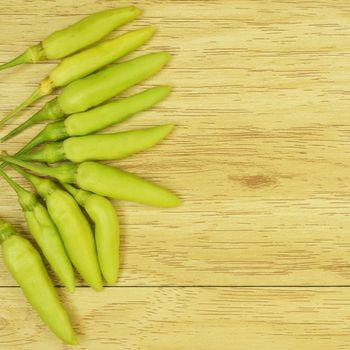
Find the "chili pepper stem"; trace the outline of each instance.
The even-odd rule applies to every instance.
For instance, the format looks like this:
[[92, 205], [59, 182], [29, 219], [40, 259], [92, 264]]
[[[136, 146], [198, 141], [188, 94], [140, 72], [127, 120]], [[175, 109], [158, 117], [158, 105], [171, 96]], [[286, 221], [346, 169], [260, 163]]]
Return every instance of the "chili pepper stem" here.
[[9, 165], [27, 180], [32, 184], [38, 194], [46, 200], [48, 195], [57, 188], [57, 187], [56, 183], [48, 179], [41, 178], [37, 176], [31, 174], [23, 170], [23, 169], [16, 165], [12, 164]]
[[[27, 153], [28, 152], [33, 148], [38, 145], [46, 141], [52, 140], [51, 139], [47, 137], [47, 135], [51, 136], [52, 135], [48, 132], [52, 130], [53, 132], [57, 130], [54, 130], [57, 128], [53, 127], [53, 124], [58, 125], [60, 125], [61, 129], [65, 132], [65, 130], [63, 122], [58, 122], [54, 123], [51, 123], [47, 125], [44, 129], [29, 142], [13, 156], [20, 156]], [[7, 164], [8, 163], [4, 162], [0, 164], [0, 170], [2, 170], [6, 168]], [[63, 137], [68, 135], [62, 133]], [[54, 141], [57, 139], [55, 138], [53, 140]]]
[[90, 192], [83, 190], [79, 188], [79, 189], [70, 184], [61, 182], [61, 186], [74, 197], [77, 202], [80, 206], [85, 207], [87, 201], [91, 194]]
[[[51, 131], [55, 134], [55, 131], [59, 128], [55, 127], [58, 125], [60, 126], [60, 130], [62, 130], [62, 138], [69, 135], [65, 132], [65, 128], [63, 122], [58, 122], [54, 123], [51, 123], [46, 126], [43, 130], [30, 141], [25, 145], [14, 155], [15, 157], [20, 156], [27, 153], [33, 148], [38, 145], [46, 141], [51, 141], [51, 137], [56, 135], [51, 135], [50, 133]], [[7, 165], [6, 162], [0, 164], [0, 170], [1, 170], [5, 169]], [[56, 141], [56, 140], [55, 136], [52, 141]], [[48, 139], [48, 135], [50, 136]]]
[[[9, 164], [10, 163], [4, 162], [3, 161], [0, 165], [0, 173], [4, 171]], [[15, 167], [15, 165], [11, 164], [12, 167]], [[7, 153], [5, 152], [3, 153], [7, 155]], [[16, 154], [17, 156], [17, 153]]]
[[26, 63], [35, 63], [42, 60], [46, 58], [46, 56], [43, 48], [41, 44], [38, 44], [33, 46], [26, 49], [23, 53], [11, 60], [1, 65], [0, 66], [0, 71], [18, 65]]
[[[36, 146], [46, 141], [45, 135], [44, 135], [41, 133], [40, 133], [36, 136], [21, 149], [15, 154], [15, 157], [20, 156], [27, 153], [29, 151]], [[1, 166], [0, 164], [0, 168], [1, 170]]]
[[37, 151], [25, 153], [20, 155], [16, 156], [17, 159], [19, 159], [27, 161], [44, 162], [49, 163], [55, 163], [59, 161], [67, 159], [66, 155], [65, 154], [63, 143], [59, 142], [54, 142], [45, 145], [38, 150]]
[[15, 156], [19, 156], [26, 153], [33, 148], [39, 144], [43, 142], [44, 142], [44, 137], [43, 139], [42, 135], [37, 135], [40, 137], [36, 137], [31, 141], [27, 144], [15, 154]]
[[0, 168], [0, 176], [4, 178], [6, 181], [13, 189], [17, 194], [22, 192], [23, 189], [10, 177], [2, 170]]
[[11, 60], [5, 63], [0, 65], [0, 71], [18, 65], [22, 64], [27, 63], [29, 62], [27, 53], [25, 52], [22, 53], [22, 54]]
[[49, 167], [45, 165], [34, 165], [7, 155], [2, 155], [1, 158], [2, 160], [11, 164], [14, 164], [29, 170], [40, 173], [44, 175], [50, 176], [50, 167]]
[[4, 170], [7, 166], [8, 164], [5, 162], [4, 162], [0, 164], [0, 170]]
[[6, 155], [1, 155], [0, 159], [11, 164], [14, 164], [31, 171], [44, 175], [55, 178], [62, 182], [66, 182], [70, 183], [74, 182], [76, 170], [77, 165], [73, 164], [65, 164], [59, 167], [54, 167], [52, 168], [46, 165], [40, 164], [34, 164]]
[[[30, 118], [6, 135], [0, 139], [1, 142], [3, 142], [15, 136], [21, 132], [21, 131], [42, 120], [41, 116], [42, 115], [38, 114], [40, 111], [37, 113], [35, 114]], [[1, 121], [0, 124], [1, 126]]]
[[4, 163], [10, 165], [13, 169], [26, 179], [30, 182], [31, 182], [31, 175], [23, 170], [23, 169], [18, 166], [14, 164]]
[[11, 225], [7, 222], [4, 220], [0, 219], [0, 244], [1, 244], [7, 240], [10, 237], [17, 234], [15, 230], [12, 225]]
[[47, 91], [42, 89], [42, 86], [41, 86], [33, 92], [30, 96], [17, 107], [0, 121], [0, 125], [2, 125], [11, 119], [19, 112], [40, 98], [47, 95]]
[[33, 194], [22, 187], [15, 181], [9, 176], [4, 171], [0, 170], [0, 176], [3, 177], [10, 187], [16, 192], [18, 199], [19, 202], [24, 212], [27, 211], [32, 211], [34, 207], [36, 204], [36, 199], [34, 195]]
[[0, 142], [3, 142], [15, 136], [32, 125], [41, 121], [46, 120], [54, 119], [58, 119], [64, 116], [64, 112], [60, 108], [57, 97], [52, 100], [46, 103], [43, 108], [42, 108], [30, 118], [6, 135], [0, 139]]
[[[12, 168], [16, 170], [16, 171], [30, 182], [31, 182], [30, 176], [32, 176], [29, 173], [25, 172], [22, 168], [17, 165], [9, 163], [5, 161], [4, 162], [0, 164], [0, 174], [3, 173], [5, 168], [10, 165]], [[8, 153], [5, 151], [3, 151], [2, 154], [2, 156], [8, 156]], [[18, 151], [16, 154], [16, 156], [18, 152], [19, 153]]]
[[[0, 165], [0, 170], [2, 171], [9, 165], [8, 163], [4, 161], [4, 163], [3, 161]], [[8, 154], [6, 151], [2, 151], [1, 154], [1, 156], [7, 156]]]

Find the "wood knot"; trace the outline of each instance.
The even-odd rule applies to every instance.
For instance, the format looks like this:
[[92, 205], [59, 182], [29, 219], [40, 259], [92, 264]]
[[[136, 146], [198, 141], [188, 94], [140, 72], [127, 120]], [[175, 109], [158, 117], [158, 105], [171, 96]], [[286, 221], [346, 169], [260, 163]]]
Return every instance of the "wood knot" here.
[[277, 180], [276, 179], [269, 176], [261, 175], [255, 175], [253, 176], [247, 176], [240, 179], [242, 183], [246, 186], [250, 188], [255, 189], [272, 186], [276, 184]]

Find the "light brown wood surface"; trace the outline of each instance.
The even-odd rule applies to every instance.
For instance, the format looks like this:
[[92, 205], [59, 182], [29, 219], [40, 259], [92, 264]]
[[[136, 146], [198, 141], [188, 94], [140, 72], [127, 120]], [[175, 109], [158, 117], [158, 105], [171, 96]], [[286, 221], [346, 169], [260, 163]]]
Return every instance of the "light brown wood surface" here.
[[64, 294], [65, 304], [77, 325], [76, 330], [82, 345], [75, 347], [64, 346], [48, 333], [38, 318], [25, 303], [19, 289], [4, 289], [2, 296], [1, 348], [21, 350], [34, 349], [40, 350], [53, 349], [114, 349], [137, 350], [192, 349], [196, 350], [211, 349], [263, 349], [280, 350], [309, 349], [307, 350], [333, 349], [348, 350], [349, 314], [348, 290], [340, 288], [308, 289], [280, 288], [186, 288], [132, 287], [130, 288], [108, 288], [98, 295], [85, 288], [80, 288], [74, 296]]
[[[0, 62], [4, 62], [45, 37], [53, 31], [64, 27], [90, 13], [115, 6], [137, 5], [144, 10], [141, 18], [117, 31], [112, 35], [151, 24], [157, 26], [158, 32], [152, 41], [128, 58], [148, 52], [167, 50], [173, 54], [173, 59], [161, 74], [128, 91], [125, 95], [156, 84], [172, 84], [175, 90], [169, 98], [151, 110], [138, 115], [122, 125], [110, 128], [108, 132], [164, 123], [176, 123], [176, 131], [162, 143], [150, 150], [114, 164], [171, 188], [183, 198], [185, 204], [175, 209], [156, 209], [128, 203], [115, 203], [122, 223], [121, 276], [117, 287], [107, 287], [100, 295], [83, 286], [72, 296], [58, 289], [72, 315], [81, 343], [76, 349], [148, 349], [152, 350], [213, 349], [350, 349], [350, 303], [350, 174], [348, 169], [350, 152], [350, 2], [337, 0], [263, 1], [224, 0], [218, 1], [59, 1], [16, 1], [0, 3]], [[1, 262], [0, 267], [0, 349], [66, 349], [45, 328], [31, 310]], [[30, 94], [38, 82], [48, 74], [54, 63], [44, 63], [39, 65], [23, 66], [0, 73], [0, 117], [4, 115]], [[0, 180], [0, 217], [9, 219], [22, 233], [27, 230], [14, 193]], [[14, 152], [41, 129], [37, 125], [1, 146], [0, 150]], [[0, 130], [2, 136], [28, 117], [48, 99], [43, 99]], [[10, 171], [22, 183], [26, 183]]]

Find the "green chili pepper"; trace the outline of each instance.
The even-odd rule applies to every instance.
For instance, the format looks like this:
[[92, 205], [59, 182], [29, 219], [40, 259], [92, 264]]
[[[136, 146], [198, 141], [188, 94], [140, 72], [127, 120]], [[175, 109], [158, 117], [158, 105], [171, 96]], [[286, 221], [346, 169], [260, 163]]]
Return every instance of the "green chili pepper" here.
[[[70, 194], [63, 190], [55, 183], [49, 179], [41, 178], [25, 172], [21, 170], [20, 173], [30, 181], [40, 196], [45, 200], [49, 214], [57, 227], [62, 239], [69, 257], [71, 261], [79, 273], [88, 284], [94, 289], [98, 291], [102, 289], [102, 282], [92, 230], [86, 218], [74, 199]], [[18, 170], [17, 166], [15, 169]]]
[[48, 141], [56, 141], [64, 139], [70, 136], [81, 136], [93, 133], [125, 120], [137, 113], [151, 107], [158, 102], [164, 99], [171, 92], [171, 87], [167, 86], [158, 86], [143, 91], [137, 94], [106, 104], [87, 111], [71, 115], [62, 121], [50, 123], [15, 155], [24, 154], [41, 143]]
[[1, 141], [7, 140], [24, 130], [31, 125], [44, 120], [59, 119], [66, 115], [84, 111], [99, 104], [158, 72], [166, 63], [171, 56], [165, 52], [160, 52], [142, 56], [122, 63], [112, 65], [89, 76], [71, 83], [65, 87], [59, 96], [50, 101], [39, 111], [21, 125], [2, 138]]
[[111, 284], [115, 284], [118, 278], [119, 264], [119, 223], [115, 209], [109, 199], [74, 187], [68, 184], [61, 183], [62, 185], [76, 200], [85, 210], [95, 225], [95, 239], [98, 258], [102, 274], [107, 282]]
[[137, 7], [129, 7], [107, 10], [95, 13], [84, 18], [80, 21], [62, 30], [55, 32], [45, 39], [39, 44], [31, 47], [26, 50], [20, 55], [14, 59], [4, 64], [0, 65], [1, 70], [25, 63], [35, 63], [47, 59], [59, 59], [70, 55], [98, 41], [110, 33], [115, 29], [135, 19], [141, 13]]
[[162, 125], [149, 128], [134, 130], [111, 134], [103, 134], [74, 137], [69, 138], [61, 142], [50, 143], [45, 145], [37, 151], [30, 152], [17, 157], [20, 159], [50, 163], [54, 163], [60, 161], [67, 160], [78, 163], [89, 160], [115, 160], [124, 158], [130, 155], [147, 149], [153, 146], [169, 134], [174, 125]]
[[112, 62], [134, 50], [151, 38], [156, 30], [152, 27], [145, 28], [129, 32], [121, 36], [102, 43], [94, 47], [87, 49], [65, 59], [57, 66], [52, 70], [48, 77], [42, 80], [38, 88], [22, 103], [2, 120], [1, 124], [9, 120], [20, 111], [35, 101], [42, 97], [50, 94], [57, 87], [63, 87], [71, 82], [86, 76], [91, 73]]
[[55, 289], [48, 275], [39, 253], [36, 250], [29, 241], [19, 236], [14, 228], [6, 221], [0, 219], [0, 242], [2, 246], [3, 259], [7, 268], [19, 285], [28, 301], [36, 311], [44, 322], [56, 336], [66, 343], [71, 344], [78, 344], [68, 316], [61, 304]]
[[55, 178], [64, 183], [72, 183], [83, 189], [103, 196], [124, 200], [136, 202], [159, 207], [173, 207], [181, 204], [181, 200], [171, 192], [157, 185], [147, 181], [135, 175], [104, 164], [91, 161], [75, 164], [70, 163], [55, 167], [51, 167], [41, 164], [36, 164], [30, 163], [8, 156], [2, 156], [2, 160], [15, 164], [40, 174], [47, 175]]
[[29, 230], [41, 249], [45, 257], [55, 273], [63, 284], [70, 292], [74, 292], [75, 288], [75, 281], [74, 272], [70, 261], [68, 257], [64, 246], [56, 227], [49, 215], [45, 207], [39, 202], [34, 194], [26, 190], [17, 183], [4, 172], [0, 169], [0, 174], [16, 192], [20, 204], [23, 210], [24, 214]]

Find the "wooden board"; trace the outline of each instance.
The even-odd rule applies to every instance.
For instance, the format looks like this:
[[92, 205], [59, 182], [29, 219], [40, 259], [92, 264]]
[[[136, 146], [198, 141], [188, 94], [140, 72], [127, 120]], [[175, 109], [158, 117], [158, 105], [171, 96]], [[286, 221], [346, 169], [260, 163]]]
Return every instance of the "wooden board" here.
[[[174, 55], [166, 70], [129, 91], [125, 95], [156, 84], [173, 84], [172, 96], [151, 110], [138, 115], [124, 124], [110, 128], [107, 132], [171, 122], [177, 125], [175, 132], [161, 144], [146, 152], [114, 164], [171, 188], [185, 200], [181, 208], [160, 210], [127, 203], [115, 203], [122, 225], [122, 267], [119, 288], [109, 288], [100, 296], [83, 287], [67, 303], [79, 316], [77, 329], [84, 329], [81, 348], [112, 349], [210, 349], [219, 344], [221, 349], [281, 348], [292, 349], [348, 349], [349, 340], [346, 334], [349, 326], [346, 305], [350, 284], [350, 186], [349, 159], [350, 127], [348, 123], [350, 67], [350, 3], [341, 0], [259, 1], [232, 0], [147, 1], [119, 1], [118, 6], [135, 4], [144, 10], [141, 18], [113, 34], [151, 24], [159, 28], [156, 37], [131, 57], [159, 50], [168, 50]], [[4, 62], [57, 29], [64, 27], [90, 13], [115, 6], [114, 2], [106, 1], [37, 1], [0, 2], [0, 62]], [[5, 320], [3, 330], [8, 336], [0, 338], [0, 348], [12, 349], [14, 343], [24, 349], [59, 348], [59, 344], [46, 332], [36, 332], [42, 327], [25, 305], [14, 282], [0, 262], [0, 319]], [[54, 66], [54, 62], [39, 65], [23, 66], [0, 73], [0, 116], [4, 115], [30, 94], [37, 84]], [[26, 232], [25, 224], [14, 194], [4, 182], [0, 180], [0, 216], [11, 220], [21, 232]], [[14, 152], [40, 130], [39, 124], [1, 146], [0, 150]], [[0, 137], [26, 119], [49, 99], [43, 99], [0, 130]], [[147, 317], [136, 317], [146, 302], [151, 310]], [[163, 295], [161, 302], [152, 299], [153, 293]], [[118, 314], [118, 300], [122, 300], [122, 313]], [[242, 286], [254, 287], [249, 293]], [[278, 290], [264, 288], [279, 285]], [[24, 333], [15, 330], [19, 326]]]
[[[264, 350], [297, 349], [317, 350], [322, 349], [334, 349], [347, 350], [350, 341], [349, 330], [349, 315], [348, 290], [339, 288], [310, 289], [272, 288], [261, 289], [249, 288], [156, 288], [133, 288], [109, 288], [98, 294], [86, 288], [80, 288], [74, 296], [62, 295], [66, 306], [76, 324], [76, 331], [81, 341], [74, 349], [111, 349], [140, 350], [149, 349], [160, 350], [167, 349], [176, 350], [191, 349], [198, 350], [219, 348], [223, 350], [256, 348]], [[2, 308], [1, 322], [3, 326], [0, 332], [2, 349], [16, 349], [60, 350], [73, 348], [62, 345], [48, 333], [38, 318], [25, 303], [19, 290], [11, 288], [2, 288], [0, 292]]]

